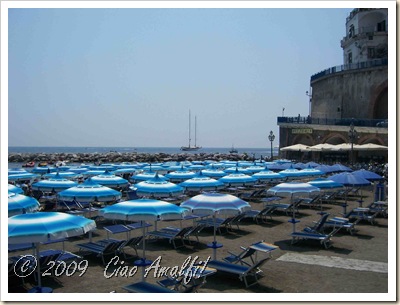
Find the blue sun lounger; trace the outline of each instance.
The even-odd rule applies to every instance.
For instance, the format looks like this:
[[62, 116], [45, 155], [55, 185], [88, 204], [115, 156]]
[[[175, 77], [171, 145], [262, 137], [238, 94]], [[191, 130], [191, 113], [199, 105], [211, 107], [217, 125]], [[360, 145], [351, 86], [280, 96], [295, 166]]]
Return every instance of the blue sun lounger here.
[[[247, 266], [220, 261], [214, 260], [208, 262], [207, 267], [217, 269], [218, 272], [222, 272], [238, 276], [241, 281], [244, 281], [246, 288], [258, 283], [258, 278], [260, 271], [260, 267], [268, 261], [271, 257], [267, 257], [260, 260], [256, 263], [251, 266]], [[249, 284], [248, 277], [254, 277], [254, 283]]]
[[143, 282], [139, 282], [122, 287], [125, 290], [131, 293], [177, 293], [177, 291], [166, 288], [159, 285], [157, 285], [142, 281]]
[[291, 233], [292, 239], [292, 244], [293, 244], [300, 241], [301, 240], [317, 240], [327, 249], [332, 246], [331, 245], [331, 238], [336, 231], [332, 231], [330, 234], [314, 233], [310, 233], [302, 231], [303, 232], [295, 232]]

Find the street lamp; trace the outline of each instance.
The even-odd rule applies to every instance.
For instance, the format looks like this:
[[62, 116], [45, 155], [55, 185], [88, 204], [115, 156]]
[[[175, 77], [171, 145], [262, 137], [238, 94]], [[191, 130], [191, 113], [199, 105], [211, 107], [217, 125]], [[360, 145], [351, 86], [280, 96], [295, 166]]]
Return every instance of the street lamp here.
[[312, 96], [311, 92], [309, 95], [309, 91], [306, 91], [306, 94], [309, 98], [309, 114], [311, 117], [311, 108]]
[[353, 120], [350, 125], [350, 128], [348, 132], [348, 136], [351, 144], [351, 165], [353, 165], [353, 146], [355, 142], [358, 137], [358, 132], [355, 130]]
[[270, 131], [270, 135], [269, 133], [268, 138], [271, 143], [271, 160], [273, 160], [273, 142], [275, 138], [275, 134], [274, 136], [273, 131]]

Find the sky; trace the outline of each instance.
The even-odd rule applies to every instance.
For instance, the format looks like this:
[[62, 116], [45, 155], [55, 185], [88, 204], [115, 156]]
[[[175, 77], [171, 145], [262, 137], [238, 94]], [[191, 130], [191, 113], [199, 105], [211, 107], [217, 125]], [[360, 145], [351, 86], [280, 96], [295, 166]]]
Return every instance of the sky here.
[[268, 134], [272, 130], [276, 136], [275, 145], [279, 143], [278, 116], [307, 116], [309, 112], [309, 99], [305, 92], [310, 89], [310, 76], [325, 69], [344, 63], [340, 41], [346, 35], [345, 24], [346, 18], [353, 8], [323, 8], [117, 8], [14, 8], [8, 10], [8, 146], [34, 146], [179, 147], [188, 144], [189, 109], [192, 117], [192, 146], [194, 142], [194, 121], [197, 117], [197, 145], [204, 147], [269, 147]]

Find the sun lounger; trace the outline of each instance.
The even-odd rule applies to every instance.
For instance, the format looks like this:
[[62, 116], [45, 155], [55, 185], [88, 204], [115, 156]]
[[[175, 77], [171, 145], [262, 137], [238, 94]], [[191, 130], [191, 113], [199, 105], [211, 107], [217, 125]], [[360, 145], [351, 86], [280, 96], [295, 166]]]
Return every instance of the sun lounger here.
[[222, 234], [221, 229], [221, 227], [225, 227], [227, 230], [232, 229], [232, 224], [235, 223], [238, 227], [239, 230], [238, 222], [241, 218], [243, 214], [239, 214], [239, 215], [226, 218], [216, 218], [215, 221], [212, 217], [202, 219], [197, 221], [198, 224], [202, 224], [206, 226], [207, 227], [215, 227], [219, 233], [220, 234]]
[[159, 285], [157, 285], [142, 281], [137, 283], [132, 284], [122, 287], [125, 290], [131, 293], [177, 293], [177, 291], [166, 288]]
[[330, 234], [314, 233], [310, 233], [302, 231], [303, 232], [295, 232], [291, 233], [292, 239], [292, 244], [296, 244], [295, 243], [300, 241], [301, 240], [317, 240], [327, 249], [332, 246], [331, 245], [331, 237], [334, 235], [333, 230]]
[[292, 203], [281, 203], [271, 204], [271, 206], [275, 206], [275, 211], [285, 212], [288, 215], [294, 211], [297, 211], [298, 213], [298, 206], [299, 206], [302, 199], [300, 198], [298, 199], [297, 199]]
[[183, 239], [189, 234], [190, 234], [193, 229], [192, 225], [191, 227], [186, 227], [178, 231], [174, 230], [165, 230], [151, 231], [147, 233], [147, 235], [156, 238], [164, 238], [169, 240], [169, 243], [172, 243], [175, 249], [177, 249], [176, 242], [175, 244], [175, 239], [181, 239], [182, 243], [182, 247], [183, 246], [185, 245]]
[[338, 218], [334, 217], [329, 219], [323, 224], [323, 226], [322, 230], [325, 230], [325, 228], [332, 228], [335, 230], [345, 229], [347, 231], [352, 235], [356, 232], [355, 225], [355, 223], [350, 222], [349, 219], [343, 218]]
[[268, 216], [272, 221], [272, 214], [277, 208], [277, 206], [273, 205], [267, 205], [264, 209], [260, 210], [252, 210], [244, 212], [244, 213], [240, 220], [246, 219], [247, 218], [251, 218], [256, 221], [257, 225], [260, 218], [263, 222], [267, 222], [266, 219]]
[[372, 210], [368, 208], [354, 208], [353, 210], [344, 215], [344, 218], [351, 220], [351, 219], [355, 219], [354, 224], [356, 224], [360, 222], [361, 221], [367, 221], [371, 223], [373, 226], [376, 222], [375, 218], [381, 212], [376, 210]]
[[[271, 258], [271, 252], [274, 250], [278, 249], [279, 247], [272, 244], [267, 243], [263, 241], [259, 241], [259, 242], [254, 243], [247, 247], [240, 246], [242, 247], [239, 248], [243, 251], [238, 254], [233, 253], [229, 251], [227, 253], [231, 254], [223, 259], [225, 262], [244, 265], [250, 266], [258, 261], [257, 258], [257, 251], [263, 252], [264, 253], [268, 253]], [[246, 257], [250, 259], [251, 263], [245, 261]]]
[[[241, 281], [244, 281], [246, 288], [258, 283], [258, 277], [260, 272], [259, 268], [268, 261], [270, 258], [270, 256], [259, 261], [251, 266], [246, 266], [214, 260], [208, 262], [207, 266], [211, 268], [217, 269], [218, 272], [222, 272], [238, 276]], [[248, 282], [248, 277], [254, 277], [254, 282], [250, 284]]]
[[104, 257], [110, 255], [114, 255], [118, 252], [117, 251], [121, 245], [124, 241], [114, 241], [116, 242], [111, 242], [106, 244], [100, 243], [91, 242], [80, 244], [75, 245], [80, 248], [80, 252], [81, 252], [85, 251], [89, 253], [96, 254], [97, 256], [102, 258], [102, 261], [105, 266], [105, 261]]
[[136, 254], [137, 257], [138, 255], [137, 248], [142, 241], [143, 240], [143, 236], [139, 236], [137, 237], [133, 237], [126, 240], [110, 239], [104, 239], [97, 242], [105, 245], [110, 243], [119, 242], [121, 243], [119, 247], [116, 250], [116, 252], [121, 254], [126, 258], [125, 248], [129, 247], [135, 250]]

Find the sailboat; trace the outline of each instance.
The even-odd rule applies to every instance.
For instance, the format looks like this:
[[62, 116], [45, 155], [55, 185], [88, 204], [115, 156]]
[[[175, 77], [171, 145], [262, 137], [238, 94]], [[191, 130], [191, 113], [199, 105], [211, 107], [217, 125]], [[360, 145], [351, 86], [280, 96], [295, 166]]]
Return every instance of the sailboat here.
[[180, 150], [185, 151], [195, 151], [201, 149], [202, 147], [197, 146], [196, 142], [197, 138], [197, 118], [195, 115], [195, 145], [193, 146], [191, 146], [191, 114], [189, 109], [189, 145], [187, 146], [182, 146], [180, 149]]
[[233, 144], [232, 147], [230, 151], [228, 152], [233, 153], [238, 153], [238, 150], [234, 148]]

